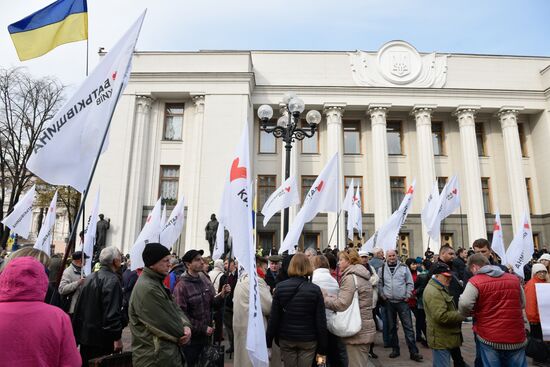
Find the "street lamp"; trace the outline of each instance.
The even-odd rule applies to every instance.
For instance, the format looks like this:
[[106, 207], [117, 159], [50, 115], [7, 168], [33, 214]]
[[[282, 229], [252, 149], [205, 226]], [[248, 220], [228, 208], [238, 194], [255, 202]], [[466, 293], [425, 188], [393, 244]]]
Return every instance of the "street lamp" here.
[[[287, 92], [283, 98], [284, 108], [285, 110], [282, 116], [277, 120], [277, 124], [272, 127], [268, 126], [268, 122], [273, 116], [273, 110], [271, 106], [267, 105], [263, 105], [258, 108], [257, 114], [262, 124], [262, 128], [264, 132], [273, 134], [277, 138], [282, 138], [285, 143], [286, 156], [285, 163], [285, 180], [289, 178], [290, 174], [290, 155], [292, 147], [292, 143], [296, 140], [301, 140], [313, 137], [322, 118], [321, 113], [315, 110], [310, 110], [306, 115], [306, 119], [308, 127], [303, 128], [299, 127], [300, 116], [304, 111], [305, 105], [302, 99], [292, 92]], [[284, 208], [283, 235], [283, 239], [287, 235], [289, 227], [289, 208]]]

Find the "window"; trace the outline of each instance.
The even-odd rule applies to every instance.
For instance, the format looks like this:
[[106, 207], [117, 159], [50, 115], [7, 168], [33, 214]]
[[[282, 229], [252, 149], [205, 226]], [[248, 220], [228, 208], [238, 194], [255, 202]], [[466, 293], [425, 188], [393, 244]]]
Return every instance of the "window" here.
[[482, 176], [481, 180], [482, 192], [483, 203], [485, 211], [485, 213], [492, 213], [491, 193], [490, 186], [490, 179]]
[[407, 258], [412, 257], [412, 254], [410, 254], [410, 245], [409, 234], [407, 233], [399, 233], [397, 241], [397, 245], [398, 253], [399, 257], [402, 259], [403, 263]]
[[[316, 129], [316, 132], [314, 136], [310, 138], [305, 137], [301, 142], [302, 148], [302, 154], [318, 154], [319, 152], [319, 139], [320, 131]], [[309, 126], [305, 120], [301, 120], [301, 127], [309, 130]]]
[[441, 193], [445, 186], [447, 182], [447, 177], [437, 177], [438, 189], [440, 193]]
[[526, 187], [528, 200], [530, 213], [533, 213], [534, 209], [533, 206], [532, 187], [531, 178], [525, 178]]
[[164, 125], [163, 140], [172, 141], [182, 141], [182, 131], [183, 121], [184, 105], [182, 104], [167, 103], [165, 106], [165, 114]]
[[361, 154], [361, 149], [360, 142], [361, 144], [360, 133], [360, 121], [344, 121], [343, 124], [344, 151], [344, 154]]
[[391, 198], [392, 212], [398, 209], [405, 195], [406, 190], [405, 189], [405, 177], [390, 177], [390, 186]]
[[[277, 140], [273, 134], [265, 132], [265, 131], [260, 121], [259, 136], [259, 153], [266, 153], [270, 154], [277, 153]], [[272, 127], [275, 125], [272, 123], [267, 123], [267, 127]]]
[[475, 126], [476, 139], [478, 152], [478, 156], [486, 156], [487, 154], [485, 144], [485, 136], [483, 123], [476, 123]]
[[316, 176], [302, 176], [301, 188], [302, 192], [302, 204], [308, 192], [312, 186], [316, 179]]
[[432, 122], [431, 126], [433, 147], [434, 155], [437, 156], [445, 155], [443, 141], [444, 137], [443, 132], [443, 123], [441, 122]]
[[273, 232], [258, 232], [257, 243], [257, 249], [261, 249], [263, 254], [269, 255], [270, 254], [272, 250], [276, 250], [274, 248], [275, 239], [274, 241], [275, 233]]
[[523, 123], [519, 123], [518, 125], [518, 129], [520, 144], [521, 151], [522, 153], [522, 157], [528, 157], [527, 145], [526, 141], [526, 137], [525, 132], [524, 125]]
[[258, 181], [257, 185], [258, 195], [258, 210], [262, 210], [261, 209], [269, 197], [276, 189], [276, 175], [258, 175]]
[[180, 166], [161, 166], [160, 171], [160, 182], [159, 189], [160, 193], [159, 195], [162, 199], [162, 203], [168, 205], [176, 205], [178, 196], [179, 174]]
[[402, 155], [402, 129], [401, 131], [402, 126], [401, 121], [388, 121], [386, 129], [387, 133], [388, 155]]
[[303, 232], [301, 240], [302, 250], [304, 250], [308, 248], [319, 249], [320, 241], [320, 233], [315, 232], [313, 233]]
[[358, 184], [361, 197], [361, 207], [363, 212], [364, 193], [363, 188], [363, 180], [362, 176], [345, 176], [344, 179], [344, 195], [346, 194], [353, 178], [354, 186], [356, 188]]

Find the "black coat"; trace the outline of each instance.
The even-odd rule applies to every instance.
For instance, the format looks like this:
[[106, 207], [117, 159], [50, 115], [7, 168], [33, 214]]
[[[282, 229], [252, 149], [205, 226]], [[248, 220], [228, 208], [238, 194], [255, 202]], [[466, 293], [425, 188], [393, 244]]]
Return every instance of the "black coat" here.
[[463, 283], [465, 285], [467, 280], [466, 273], [466, 262], [462, 258], [458, 257], [453, 260], [452, 265], [452, 270], [455, 271], [458, 277]]
[[93, 273], [87, 277], [76, 305], [73, 320], [73, 327], [77, 343], [89, 346], [94, 346], [106, 348], [112, 348], [113, 342], [121, 338], [122, 331], [127, 323], [122, 311], [123, 292], [119, 276], [107, 267], [102, 266], [99, 271]]
[[270, 268], [268, 269], [265, 276], [265, 280], [267, 284], [270, 288], [271, 293], [273, 293], [273, 291], [277, 283], [277, 275], [274, 275]]
[[291, 277], [288, 280], [278, 283], [273, 296], [273, 300], [267, 330], [267, 344], [270, 348], [274, 338], [277, 343], [279, 339], [291, 341], [317, 341], [317, 353], [326, 355], [328, 334], [327, 330], [324, 299], [320, 288], [302, 277]]

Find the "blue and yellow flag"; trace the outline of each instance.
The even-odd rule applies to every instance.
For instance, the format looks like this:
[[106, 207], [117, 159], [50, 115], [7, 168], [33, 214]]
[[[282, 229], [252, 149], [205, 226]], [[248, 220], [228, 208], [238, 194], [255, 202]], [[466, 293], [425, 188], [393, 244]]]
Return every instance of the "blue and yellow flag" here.
[[18, 54], [20, 60], [23, 61], [41, 56], [52, 50], [58, 46], [63, 44], [88, 39], [88, 28], [87, 5], [86, 0], [59, 0], [19, 21], [8, 26], [8, 30]]

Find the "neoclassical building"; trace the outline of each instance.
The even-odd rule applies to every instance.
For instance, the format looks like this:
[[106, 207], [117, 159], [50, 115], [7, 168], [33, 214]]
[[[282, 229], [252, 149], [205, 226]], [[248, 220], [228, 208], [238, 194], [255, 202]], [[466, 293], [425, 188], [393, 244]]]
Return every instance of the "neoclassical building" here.
[[[456, 174], [460, 181], [461, 208], [442, 223], [442, 243], [468, 247], [475, 238], [492, 236], [494, 216], [498, 209], [501, 215], [506, 247], [511, 240], [524, 212], [529, 211], [536, 246], [544, 247], [550, 238], [550, 57], [423, 53], [404, 41], [391, 41], [375, 52], [253, 51], [136, 52], [130, 81], [118, 105], [111, 128], [109, 149], [101, 158], [91, 192], [101, 187], [101, 212], [112, 219], [108, 241], [128, 252], [157, 198], [162, 195], [169, 208], [183, 195], [186, 201], [186, 226], [175, 251], [181, 253], [190, 248], [208, 248], [204, 228], [212, 213], [217, 212], [229, 166], [243, 128], [250, 128], [253, 174], [257, 182], [258, 208], [284, 179], [285, 154], [282, 141], [263, 131], [255, 112], [261, 104], [270, 104], [275, 111], [273, 122], [286, 111], [280, 108], [284, 92], [295, 91], [305, 102], [307, 111], [315, 108], [324, 114], [315, 137], [294, 143], [291, 156], [291, 171], [299, 180], [303, 196], [333, 153], [340, 152], [342, 195], [352, 179], [361, 187], [364, 237], [369, 237], [395, 210], [411, 182], [416, 178], [416, 190], [411, 211], [399, 237], [399, 248], [402, 255], [421, 256], [428, 246], [437, 250], [438, 244], [429, 244], [420, 219], [420, 213], [435, 181], [442, 188], [447, 180]], [[334, 232], [337, 214], [321, 214], [304, 227], [300, 246], [326, 247], [344, 241], [343, 224]], [[278, 247], [281, 241], [281, 215], [275, 215], [265, 228], [258, 214], [257, 245], [264, 248]], [[291, 208], [290, 222], [299, 208]]]

